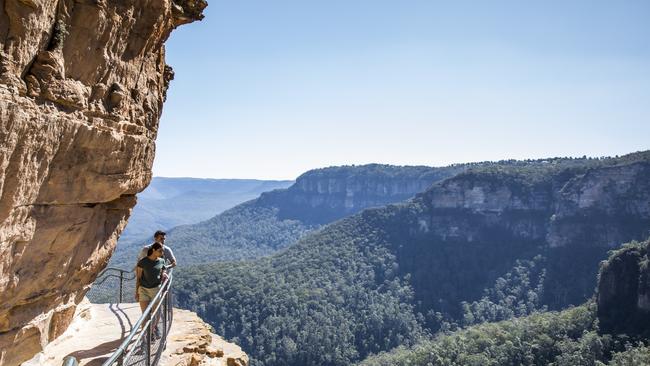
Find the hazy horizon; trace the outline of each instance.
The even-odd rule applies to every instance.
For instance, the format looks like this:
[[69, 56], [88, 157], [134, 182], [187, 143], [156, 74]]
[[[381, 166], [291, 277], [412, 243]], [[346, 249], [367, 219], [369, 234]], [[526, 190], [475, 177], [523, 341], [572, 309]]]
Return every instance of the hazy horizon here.
[[[274, 178], [261, 178], [219, 177], [208, 177], [172, 176], [153, 176], [153, 178], [188, 179], [224, 180], [248, 180], [271, 181], [294, 181], [301, 175], [311, 170], [314, 170], [342, 166], [360, 166], [374, 164], [385, 165], [408, 166], [444, 167], [455, 164], [461, 164], [478, 163], [490, 161], [496, 162], [502, 160], [512, 160], [509, 158], [505, 159], [458, 162], [454, 162], [443, 165], [402, 164], [393, 164], [373, 162], [362, 164], [352, 164], [332, 165], [319, 167], [315, 167], [299, 173], [295, 178], [282, 178], [278, 179]], [[647, 151], [649, 149], [643, 150], [631, 151], [626, 153], [613, 155], [592, 156], [588, 155], [572, 156], [553, 156], [533, 157], [529, 157], [513, 160], [540, 160], [558, 158], [613, 158], [643, 151]]]

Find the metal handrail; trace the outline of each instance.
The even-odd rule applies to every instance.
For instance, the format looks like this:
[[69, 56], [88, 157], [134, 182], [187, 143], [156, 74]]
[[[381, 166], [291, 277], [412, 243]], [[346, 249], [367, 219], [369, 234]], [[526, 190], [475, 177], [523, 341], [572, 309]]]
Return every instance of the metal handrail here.
[[64, 366], [78, 366], [79, 364], [77, 359], [73, 356], [67, 356], [64, 358], [63, 365]]
[[[147, 359], [147, 365], [155, 365], [160, 357], [161, 351], [165, 347], [167, 335], [173, 318], [173, 312], [171, 304], [171, 294], [170, 290], [173, 277], [171, 271], [169, 277], [162, 285], [159, 291], [132, 328], [130, 334], [121, 344], [107, 361], [102, 364], [102, 366], [111, 366], [115, 364], [122, 365], [125, 360], [130, 360], [136, 349], [127, 350], [132, 343], [139, 344], [143, 336], [146, 336], [147, 347], [146, 351]], [[161, 306], [164, 311], [162, 319], [163, 323], [163, 333], [159, 347], [159, 351], [153, 360], [151, 358], [151, 352], [152, 324], [161, 311]], [[142, 331], [138, 332], [141, 327]], [[169, 320], [166, 316], [169, 315]]]
[[118, 271], [120, 272], [127, 273], [131, 273], [134, 271], [132, 270], [125, 270], [120, 268], [112, 267], [107, 267], [99, 273], [97, 277], [101, 277], [104, 273], [110, 270]]
[[[94, 283], [94, 285], [99, 285], [106, 281], [107, 278], [113, 277], [117, 278], [121, 278], [125, 280], [133, 280], [135, 275], [132, 277], [123, 277], [121, 272], [120, 275], [112, 274], [108, 274], [103, 277], [99, 282]], [[124, 273], [128, 273], [130, 272], [126, 272]]]
[[[134, 270], [127, 271], [119, 268], [111, 267], [107, 267], [98, 274], [97, 278], [101, 280], [95, 282], [92, 286], [99, 286], [101, 285], [110, 278], [119, 278], [119, 283], [118, 304], [123, 302], [124, 281], [130, 281], [135, 279], [135, 274]], [[115, 271], [119, 272], [119, 275], [111, 273], [106, 274], [109, 271]]]
[[[106, 278], [111, 277], [121, 277], [127, 280], [130, 280], [135, 279], [135, 274], [134, 270], [130, 270], [130, 271], [114, 268], [110, 267], [112, 268], [107, 268], [100, 272], [97, 278], [103, 277], [101, 282], [105, 281]], [[105, 273], [109, 270], [119, 271], [119, 275], [117, 274], [109, 273]]]

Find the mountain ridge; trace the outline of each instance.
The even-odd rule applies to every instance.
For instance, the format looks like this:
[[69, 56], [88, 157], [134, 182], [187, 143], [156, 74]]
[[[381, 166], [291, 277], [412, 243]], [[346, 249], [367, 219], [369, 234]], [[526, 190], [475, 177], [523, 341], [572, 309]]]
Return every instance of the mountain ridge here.
[[[421, 166], [397, 166], [377, 164], [321, 168], [304, 173], [288, 189], [277, 189], [263, 193], [257, 198], [241, 204], [200, 223], [178, 226], [168, 231], [167, 244], [173, 248], [180, 264], [206, 263], [213, 261], [251, 259], [269, 255], [287, 247], [306, 234], [326, 224], [371, 206], [379, 206], [411, 197], [438, 181], [466, 169], [465, 165], [436, 168]], [[143, 242], [123, 247], [112, 262], [118, 264], [125, 263], [128, 256], [133, 257]]]
[[[460, 322], [463, 315], [462, 302], [478, 301], [487, 288], [525, 261], [541, 255], [545, 264], [539, 305], [553, 309], [580, 304], [593, 293], [598, 264], [612, 247], [611, 238], [621, 238], [623, 242], [647, 237], [650, 226], [650, 153], [643, 152], [618, 158], [596, 159], [549, 159], [530, 162], [505, 162], [477, 167], [439, 182], [409, 201], [366, 210], [338, 221], [310, 234], [279, 254], [252, 262], [191, 266], [181, 276], [182, 288], [176, 294], [180, 304], [200, 313], [223, 334], [241, 344], [259, 365], [306, 365], [345, 364], [399, 344], [413, 342], [423, 329], [438, 330], [447, 322]], [[589, 232], [601, 232], [602, 220], [617, 214], [639, 213], [646, 215], [629, 225], [622, 220], [613, 220], [607, 229], [611, 236], [592, 242]], [[309, 358], [306, 353], [317, 352], [312, 339], [327, 339], [338, 353]], [[583, 235], [574, 235], [561, 243], [549, 232], [560, 235], [570, 226], [578, 225]], [[275, 344], [269, 335], [282, 333], [297, 345], [296, 349]], [[344, 339], [329, 331], [330, 321], [335, 321], [352, 338]], [[616, 185], [617, 171], [625, 171], [632, 184]], [[321, 319], [325, 328], [311, 324], [310, 317]], [[592, 187], [600, 187], [600, 195], [593, 195]], [[612, 208], [609, 203], [619, 201], [626, 203]], [[604, 184], [593, 186], [595, 176]], [[575, 191], [591, 193], [576, 196]]]
[[118, 242], [118, 252], [122, 244], [135, 242], [138, 244], [151, 240], [153, 233], [157, 230], [167, 230], [176, 226], [190, 224], [205, 220], [224, 211], [236, 205], [257, 197], [260, 193], [273, 189], [288, 187], [294, 181], [270, 181], [251, 179], [215, 179], [193, 178], [176, 178], [154, 177], [148, 187], [142, 192], [137, 195], [137, 203], [133, 210], [127, 227], [122, 233]]

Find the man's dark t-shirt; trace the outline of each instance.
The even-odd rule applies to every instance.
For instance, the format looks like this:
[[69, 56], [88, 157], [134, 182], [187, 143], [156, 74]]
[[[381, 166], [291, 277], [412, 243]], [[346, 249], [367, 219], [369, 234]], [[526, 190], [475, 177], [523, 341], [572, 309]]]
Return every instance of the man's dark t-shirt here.
[[147, 257], [145, 257], [138, 262], [137, 266], [143, 269], [143, 274], [140, 280], [140, 285], [146, 288], [153, 288], [158, 287], [161, 283], [161, 274], [163, 270], [165, 262], [161, 257], [156, 260], [152, 260]]

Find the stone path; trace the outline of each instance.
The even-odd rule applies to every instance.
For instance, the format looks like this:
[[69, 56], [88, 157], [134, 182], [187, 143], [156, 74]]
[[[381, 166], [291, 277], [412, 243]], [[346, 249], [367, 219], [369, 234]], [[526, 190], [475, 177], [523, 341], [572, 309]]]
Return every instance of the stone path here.
[[80, 304], [81, 309], [70, 326], [59, 338], [47, 345], [45, 349], [33, 359], [22, 365], [25, 366], [34, 366], [38, 365], [51, 366], [61, 366], [64, 358], [68, 356], [74, 356], [79, 360], [80, 365], [99, 366], [114, 352], [131, 330], [131, 328], [140, 316], [141, 312], [138, 304], [132, 303], [124, 303], [122, 304]]
[[[74, 320], [65, 333], [49, 344], [44, 350], [22, 366], [61, 366], [66, 356], [75, 356], [81, 365], [90, 366], [101, 366], [120, 345], [129, 333], [141, 314], [139, 305], [135, 303], [111, 304], [97, 304], [81, 303]], [[209, 326], [202, 321], [195, 313], [175, 308], [173, 321], [166, 350], [164, 351], [159, 365], [164, 366], [191, 365], [246, 365], [249, 359], [238, 346], [227, 342], [210, 332]]]

